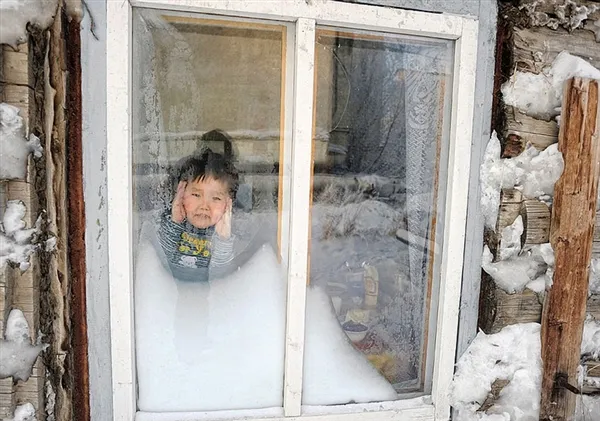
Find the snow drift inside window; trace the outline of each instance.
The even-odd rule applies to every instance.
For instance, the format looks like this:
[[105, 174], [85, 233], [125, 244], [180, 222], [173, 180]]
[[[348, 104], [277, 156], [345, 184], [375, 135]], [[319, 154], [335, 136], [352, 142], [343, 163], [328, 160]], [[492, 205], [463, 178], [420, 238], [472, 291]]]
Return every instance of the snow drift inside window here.
[[[139, 410], [153, 412], [278, 408], [283, 405], [286, 298], [286, 270], [288, 258], [290, 190], [295, 181], [288, 162], [293, 152], [290, 114], [293, 71], [293, 25], [172, 15], [134, 8], [133, 89], [133, 150], [135, 262], [135, 325]], [[452, 42], [321, 28], [317, 29], [315, 85], [305, 88], [315, 92], [310, 249], [303, 383], [303, 405], [327, 405], [389, 401], [405, 394], [430, 392], [439, 265], [446, 165], [453, 48]]]

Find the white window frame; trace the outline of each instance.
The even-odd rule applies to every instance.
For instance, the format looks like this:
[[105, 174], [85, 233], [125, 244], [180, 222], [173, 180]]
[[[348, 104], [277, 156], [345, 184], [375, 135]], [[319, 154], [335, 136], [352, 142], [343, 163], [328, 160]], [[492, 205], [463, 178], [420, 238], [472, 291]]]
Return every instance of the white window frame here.
[[[120, 421], [134, 421], [136, 410], [136, 385], [134, 335], [132, 228], [132, 84], [132, 7], [143, 7], [296, 23], [295, 58], [292, 139], [292, 172], [290, 216], [287, 313], [285, 353], [284, 408], [280, 415], [251, 419], [270, 420], [349, 421], [354, 420], [448, 420], [450, 411], [448, 394], [455, 360], [469, 181], [478, 27], [478, 21], [472, 17], [438, 14], [332, 1], [280, 0], [275, 1], [213, 0], [107, 0], [107, 141], [108, 233], [113, 419]], [[448, 170], [446, 189], [444, 245], [441, 255], [441, 277], [436, 325], [434, 364], [431, 395], [374, 405], [349, 405], [342, 407], [301, 407], [308, 247], [309, 209], [313, 115], [313, 90], [302, 88], [314, 85], [315, 25], [327, 25], [342, 28], [424, 36], [453, 40], [455, 48]], [[207, 414], [199, 415], [197, 419], [206, 419]], [[227, 419], [239, 419], [241, 413]]]

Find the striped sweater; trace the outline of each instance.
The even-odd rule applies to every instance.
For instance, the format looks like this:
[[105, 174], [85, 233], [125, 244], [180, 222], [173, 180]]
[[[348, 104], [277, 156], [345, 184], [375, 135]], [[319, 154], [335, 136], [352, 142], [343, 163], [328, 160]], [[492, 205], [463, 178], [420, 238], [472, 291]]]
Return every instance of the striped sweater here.
[[203, 229], [195, 227], [185, 220], [181, 223], [173, 222], [170, 208], [161, 215], [159, 233], [159, 242], [165, 254], [173, 276], [181, 280], [194, 282], [201, 281], [208, 281], [211, 276], [218, 274], [219, 270], [233, 260], [233, 251], [234, 237], [232, 236], [228, 239], [221, 238], [215, 231], [214, 226]]

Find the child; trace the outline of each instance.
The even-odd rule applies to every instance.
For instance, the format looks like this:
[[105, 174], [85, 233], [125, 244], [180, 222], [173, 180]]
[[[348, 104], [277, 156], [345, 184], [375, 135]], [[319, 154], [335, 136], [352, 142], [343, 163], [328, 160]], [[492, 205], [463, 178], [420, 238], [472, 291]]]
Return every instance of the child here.
[[207, 281], [209, 277], [209, 268], [219, 269], [228, 264], [233, 258], [234, 237], [231, 233], [231, 222], [232, 202], [238, 187], [238, 174], [230, 160], [219, 154], [207, 149], [199, 155], [190, 156], [180, 166], [176, 193], [170, 208], [161, 215], [159, 233], [159, 241], [166, 257], [173, 276], [184, 281]]

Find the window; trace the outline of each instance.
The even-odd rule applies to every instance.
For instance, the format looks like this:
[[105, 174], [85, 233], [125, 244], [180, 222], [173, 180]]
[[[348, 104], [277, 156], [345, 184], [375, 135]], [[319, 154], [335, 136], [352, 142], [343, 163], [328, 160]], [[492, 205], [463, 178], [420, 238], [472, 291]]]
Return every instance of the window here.
[[[210, 419], [266, 419], [307, 418], [365, 419], [371, 411], [383, 420], [402, 414], [403, 418], [447, 419], [449, 408], [446, 393], [453, 371], [466, 213], [477, 27], [473, 19], [336, 2], [197, 2], [182, 0], [108, 2], [108, 193], [114, 419], [159, 420], [199, 417]], [[179, 186], [176, 174], [184, 158], [209, 149], [234, 163], [240, 182], [231, 205], [232, 254], [222, 266], [207, 266], [207, 282], [188, 282], [185, 266], [216, 261], [214, 243], [221, 215], [199, 236], [176, 244], [181, 270], [169, 260], [161, 232], [161, 218], [177, 219], [171, 208]]]

